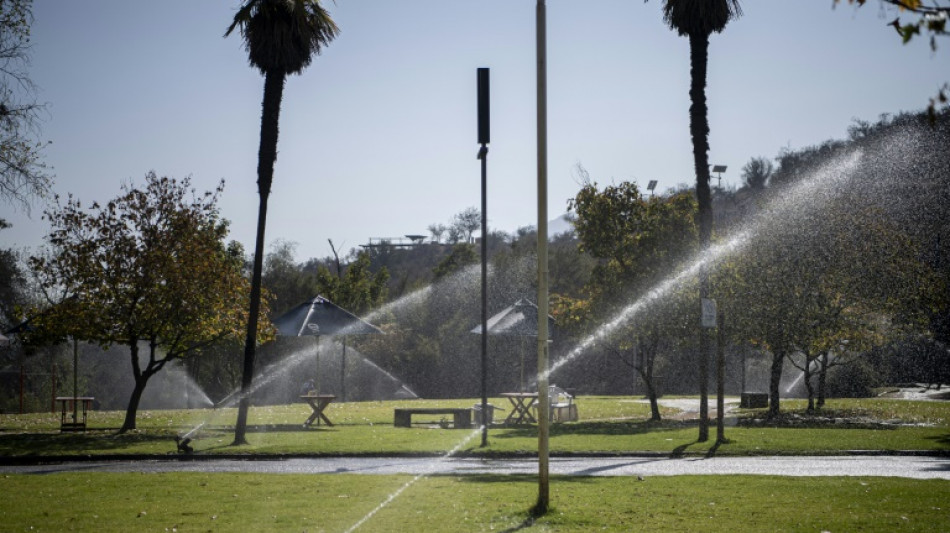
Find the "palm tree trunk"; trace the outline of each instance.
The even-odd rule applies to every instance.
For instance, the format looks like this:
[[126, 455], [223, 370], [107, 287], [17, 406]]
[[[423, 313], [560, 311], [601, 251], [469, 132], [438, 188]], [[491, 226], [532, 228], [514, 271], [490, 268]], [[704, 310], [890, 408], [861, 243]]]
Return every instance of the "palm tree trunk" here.
[[[706, 252], [710, 247], [712, 228], [712, 215], [711, 196], [709, 184], [710, 177], [708, 161], [708, 135], [709, 131], [705, 91], [708, 54], [708, 34], [691, 34], [689, 38], [690, 48], [691, 76], [690, 99], [690, 131], [693, 149], [698, 209], [699, 240], [702, 253]], [[708, 333], [701, 326], [699, 344], [700, 413], [699, 442], [708, 441], [709, 426], [708, 407], [708, 365], [710, 344]], [[702, 262], [699, 275], [699, 291], [701, 300], [709, 297], [710, 292], [708, 266]]]
[[250, 394], [253, 377], [261, 294], [261, 284], [267, 209], [267, 205], [273, 177], [273, 170], [276, 159], [279, 128], [278, 124], [283, 90], [286, 77], [284, 72], [268, 71], [265, 76], [258, 168], [258, 183], [260, 200], [250, 299], [250, 306], [247, 326], [242, 381], [242, 389], [233, 445], [247, 444], [246, 435], [246, 428]]

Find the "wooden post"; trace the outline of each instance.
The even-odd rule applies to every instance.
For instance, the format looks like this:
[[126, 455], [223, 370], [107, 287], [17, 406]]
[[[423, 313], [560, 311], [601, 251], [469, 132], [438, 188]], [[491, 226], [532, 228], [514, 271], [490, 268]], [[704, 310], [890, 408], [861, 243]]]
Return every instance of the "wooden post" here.
[[545, 0], [538, 0], [536, 12], [537, 95], [537, 178], [538, 196], [537, 200], [538, 234], [537, 240], [538, 270], [538, 360], [539, 466], [539, 495], [534, 511], [537, 516], [546, 513], [549, 508], [549, 427], [548, 350], [548, 327], [549, 303], [548, 298], [547, 221], [547, 118], [546, 55], [546, 9]]

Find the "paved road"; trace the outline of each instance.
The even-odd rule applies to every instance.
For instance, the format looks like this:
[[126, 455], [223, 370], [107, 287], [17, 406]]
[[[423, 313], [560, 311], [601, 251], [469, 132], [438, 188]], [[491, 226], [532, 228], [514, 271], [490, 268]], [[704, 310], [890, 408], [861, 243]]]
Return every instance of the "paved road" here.
[[[636, 457], [602, 458], [551, 458], [550, 473], [556, 475], [593, 476], [644, 476], [745, 474], [795, 476], [878, 476], [950, 480], [950, 458], [894, 456], [837, 456], [833, 457], [766, 457], [664, 458]], [[455, 475], [478, 474], [536, 474], [538, 469], [536, 460], [455, 458], [444, 459], [424, 458], [299, 458], [283, 460], [169, 460], [81, 462], [42, 465], [0, 466], [0, 474], [17, 473], [43, 474], [61, 472], [97, 471], [106, 472], [202, 472], [311, 473]]]

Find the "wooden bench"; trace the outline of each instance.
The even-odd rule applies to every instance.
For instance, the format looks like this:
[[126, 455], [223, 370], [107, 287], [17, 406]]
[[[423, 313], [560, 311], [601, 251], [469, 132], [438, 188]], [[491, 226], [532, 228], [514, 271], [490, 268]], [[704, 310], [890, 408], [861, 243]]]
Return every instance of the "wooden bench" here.
[[457, 429], [466, 429], [472, 427], [472, 408], [396, 408], [394, 418], [394, 427], [411, 427], [411, 418], [413, 414], [431, 415], [433, 414], [438, 415], [451, 414], [453, 417], [453, 427]]

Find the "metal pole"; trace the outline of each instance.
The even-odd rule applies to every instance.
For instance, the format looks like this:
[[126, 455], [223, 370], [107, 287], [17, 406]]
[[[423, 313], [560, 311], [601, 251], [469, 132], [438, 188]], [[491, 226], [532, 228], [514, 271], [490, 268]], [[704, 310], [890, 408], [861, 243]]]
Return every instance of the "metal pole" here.
[[488, 239], [487, 226], [487, 155], [488, 149], [486, 145], [482, 144], [478, 155], [481, 162], [481, 229], [482, 233], [481, 244], [481, 326], [482, 330], [481, 341], [481, 389], [482, 437], [481, 446], [485, 448], [488, 444], [487, 379], [487, 354], [488, 332], [487, 326], [488, 312], [487, 269], [487, 243]]
[[743, 345], [741, 353], [741, 381], [740, 392], [746, 392], [746, 366], [747, 348]]
[[549, 304], [548, 299], [547, 222], [547, 97], [546, 64], [546, 9], [545, 0], [538, 0], [536, 11], [537, 96], [537, 178], [538, 196], [537, 200], [538, 232], [538, 363], [538, 408], [539, 440], [538, 444], [539, 470], [539, 491], [537, 503], [534, 512], [539, 515], [547, 512], [549, 507], [549, 442], [548, 331]]
[[341, 402], [346, 402], [346, 387], [345, 383], [346, 347], [346, 337], [344, 336], [342, 340], [341, 370], [340, 380], [341, 392]]
[[318, 395], [320, 392], [320, 335], [314, 336], [315, 340], [315, 391]]
[[51, 413], [56, 413], [56, 393], [57, 385], [56, 372], [56, 368], [55, 364], [51, 364], [51, 381], [52, 385], [51, 404]]
[[490, 140], [490, 69], [480, 67], [477, 71], [478, 127], [478, 141], [481, 146], [477, 156], [481, 163], [481, 334], [481, 394], [482, 436], [481, 446], [485, 448], [488, 444], [488, 422], [489, 418], [487, 394], [488, 301], [487, 256], [488, 231], [487, 220], [487, 164], [488, 144]]
[[73, 399], [73, 423], [78, 424], [78, 341], [74, 336], [73, 341], [74, 362]]
[[21, 353], [20, 369], [19, 392], [19, 414], [23, 414], [24, 404], [24, 379], [25, 379], [23, 363], [23, 357]]
[[720, 310], [718, 314], [717, 343], [717, 438], [716, 443], [722, 443], [726, 442], [724, 430], [724, 391], [725, 369], [725, 356], [724, 352], [725, 348], [725, 313]]

